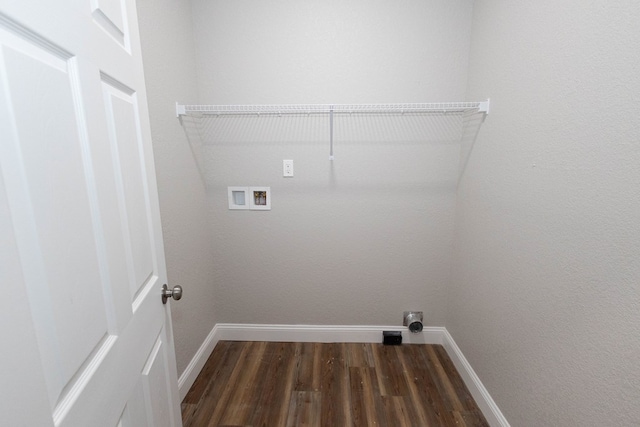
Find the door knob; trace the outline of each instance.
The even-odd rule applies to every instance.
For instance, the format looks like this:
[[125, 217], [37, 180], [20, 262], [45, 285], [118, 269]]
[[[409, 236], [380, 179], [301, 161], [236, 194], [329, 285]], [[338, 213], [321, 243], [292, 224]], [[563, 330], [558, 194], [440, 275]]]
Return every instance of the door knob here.
[[182, 296], [182, 287], [178, 285], [174, 286], [173, 289], [168, 289], [168, 287], [165, 283], [162, 288], [162, 300], [163, 304], [166, 304], [168, 298], [172, 298], [175, 300], [180, 300]]

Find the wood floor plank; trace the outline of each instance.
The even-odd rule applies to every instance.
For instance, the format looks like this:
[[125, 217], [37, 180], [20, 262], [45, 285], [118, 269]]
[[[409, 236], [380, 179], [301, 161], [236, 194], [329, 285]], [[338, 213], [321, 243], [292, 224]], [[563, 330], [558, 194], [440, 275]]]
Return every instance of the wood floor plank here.
[[381, 396], [380, 400], [381, 400], [383, 410], [385, 417], [381, 424], [391, 427], [411, 427], [419, 425], [422, 426], [428, 426], [428, 424], [418, 420], [416, 417], [411, 400], [405, 396]]
[[257, 394], [261, 393], [261, 386], [265, 379], [263, 375], [257, 375], [260, 369], [264, 359], [268, 343], [264, 342], [249, 343], [249, 345], [241, 369], [238, 369], [238, 373], [229, 397], [228, 403], [224, 409], [220, 421], [223, 425], [246, 425], [248, 420], [253, 414], [254, 404]]
[[486, 420], [482, 414], [478, 409], [474, 411], [462, 411], [464, 412], [453, 411], [453, 416], [457, 423], [457, 426], [466, 427], [488, 427]]
[[451, 382], [432, 345], [426, 348], [426, 354], [437, 375], [437, 377], [441, 386], [440, 391], [448, 405], [449, 410], [456, 411], [464, 411], [465, 409], [459, 399], [455, 388]]
[[286, 425], [289, 408], [289, 404], [295, 382], [296, 369], [300, 355], [301, 343], [274, 343], [268, 343], [268, 352], [270, 356], [270, 362], [262, 373], [267, 380], [261, 386], [261, 393], [258, 400], [254, 402], [254, 409], [253, 416], [247, 420], [247, 424], [253, 426], [282, 426]]
[[252, 356], [252, 350], [261, 343], [237, 343], [234, 345], [241, 349], [235, 365], [225, 384], [223, 389], [219, 391], [217, 400], [212, 403], [214, 407], [213, 413], [207, 421], [204, 414], [200, 415], [194, 426], [218, 426], [223, 424], [221, 420], [230, 405], [236, 403], [231, 400], [236, 393], [236, 388], [237, 384]]
[[194, 410], [190, 413], [183, 413], [183, 423], [184, 427], [195, 427], [207, 425], [212, 416], [224, 390], [234, 369], [243, 348], [242, 345], [230, 342], [222, 342], [217, 345], [202, 371], [206, 371], [205, 375], [201, 372], [196, 380], [207, 384], [203, 391], [200, 387], [198, 391], [201, 395], [197, 397], [195, 389], [191, 397], [190, 397], [195, 404]]
[[293, 391], [289, 407], [286, 426], [289, 427], [320, 427], [321, 415], [321, 392], [317, 391]]
[[424, 345], [383, 346], [377, 343], [320, 343], [230, 342], [220, 341], [182, 404], [184, 427], [201, 426], [224, 427], [311, 426], [359, 426], [419, 427], [426, 426], [487, 427], [487, 423], [442, 346]]
[[321, 381], [322, 412], [321, 425], [326, 427], [343, 426], [349, 426], [352, 424], [349, 394], [349, 385], [348, 372], [345, 361], [344, 352], [344, 345], [340, 343], [329, 343], [322, 346], [321, 359], [321, 368], [322, 372]]
[[429, 375], [425, 367], [421, 365], [416, 356], [415, 352], [410, 351], [418, 347], [408, 346], [404, 351], [398, 352], [399, 363], [403, 366], [409, 394], [409, 398], [414, 412], [413, 419], [416, 424], [423, 426], [437, 425], [438, 419], [432, 408], [428, 406], [429, 402], [428, 395], [423, 387], [429, 388], [431, 383]]
[[374, 368], [364, 367], [351, 367], [349, 370], [349, 375], [351, 398], [351, 410], [354, 426], [368, 426], [381, 425], [380, 417], [378, 413], [378, 405], [376, 404], [380, 397], [378, 389], [373, 387], [378, 380], [375, 378], [376, 372]]
[[406, 346], [404, 353], [408, 355], [410, 370], [410, 378], [414, 378], [412, 388], [418, 394], [411, 394], [414, 405], [419, 405], [426, 418], [427, 425], [432, 426], [438, 426], [455, 425], [455, 421], [451, 415], [449, 407], [445, 404], [443, 395], [440, 389], [443, 388], [440, 384], [434, 368], [430, 366], [425, 357], [426, 346], [418, 345]]
[[374, 362], [371, 343], [345, 343], [345, 353], [346, 357], [347, 367], [374, 367]]
[[397, 362], [397, 349], [401, 346], [387, 346], [380, 344], [372, 344], [373, 355], [381, 396], [404, 396], [408, 395], [408, 389], [402, 367]]
[[452, 361], [442, 346], [434, 346], [433, 349], [439, 360], [447, 377], [454, 388], [458, 399], [466, 411], [473, 411], [478, 408], [467, 387], [459, 374]]
[[[449, 412], [453, 410], [453, 405], [446, 389], [439, 374], [438, 365], [433, 360], [428, 353], [429, 346], [425, 348], [425, 349], [419, 352], [418, 357], [419, 363], [423, 364], [428, 371], [430, 382], [430, 387], [425, 391], [429, 394], [429, 399], [433, 402], [434, 408], [440, 419], [449, 418]], [[454, 421], [448, 420], [449, 423]]]
[[221, 361], [231, 344], [230, 342], [220, 342], [214, 349], [204, 366], [185, 397], [183, 402], [194, 404], [204, 395], [205, 390], [209, 384], [211, 377], [215, 375], [216, 370], [220, 370]]
[[319, 391], [321, 384], [321, 357], [322, 343], [301, 343], [300, 354], [300, 359], [298, 365], [296, 377], [296, 382], [294, 390], [299, 391]]

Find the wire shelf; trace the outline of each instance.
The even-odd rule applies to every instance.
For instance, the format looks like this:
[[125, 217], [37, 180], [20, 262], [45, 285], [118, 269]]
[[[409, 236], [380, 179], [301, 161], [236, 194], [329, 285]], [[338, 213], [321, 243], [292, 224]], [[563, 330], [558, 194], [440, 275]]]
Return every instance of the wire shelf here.
[[176, 116], [182, 121], [182, 116], [199, 117], [211, 117], [229, 115], [242, 115], [246, 116], [265, 115], [298, 115], [327, 114], [329, 118], [329, 159], [334, 160], [334, 114], [402, 114], [406, 113], [415, 114], [454, 113], [467, 115], [480, 113], [486, 116], [489, 112], [490, 99], [485, 101], [473, 102], [410, 103], [380, 104], [294, 104], [272, 105], [183, 105], [176, 103]]
[[384, 114], [425, 113], [441, 112], [448, 113], [478, 112], [488, 114], [489, 110], [489, 100], [478, 102], [458, 102], [424, 103], [374, 104], [294, 104], [272, 105], [186, 105], [176, 104], [176, 113], [178, 117], [191, 114], [202, 115], [254, 115], [269, 114], [274, 115], [297, 114], [360, 114], [375, 113]]

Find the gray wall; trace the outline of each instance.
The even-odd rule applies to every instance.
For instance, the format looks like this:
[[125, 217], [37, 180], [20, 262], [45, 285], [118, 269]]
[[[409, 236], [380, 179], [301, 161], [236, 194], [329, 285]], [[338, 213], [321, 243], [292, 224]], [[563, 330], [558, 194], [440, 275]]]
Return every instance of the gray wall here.
[[452, 284], [446, 326], [503, 412], [513, 426], [628, 426], [640, 424], [640, 159], [640, 31], [640, 8], [636, 1], [574, 2], [476, 1], [474, 8], [468, 98], [492, 97], [492, 110], [480, 133], [459, 188]]
[[171, 304], [178, 374], [181, 374], [216, 322], [216, 302], [213, 278], [213, 247], [207, 208], [205, 188], [183, 130], [175, 116], [175, 102], [181, 100], [198, 100], [195, 73], [195, 56], [191, 18], [191, 9], [188, 1], [168, 0], [138, 0], [137, 4], [156, 168], [168, 278], [171, 286], [179, 283], [184, 289], [183, 300]]
[[[429, 118], [408, 116], [400, 117], [336, 117], [335, 162], [329, 162], [329, 126], [327, 117], [290, 117], [216, 118], [203, 121], [198, 129], [203, 136], [200, 158], [210, 197], [215, 256], [213, 260], [221, 305], [218, 309], [220, 322], [307, 324], [401, 324], [404, 309], [425, 310], [427, 325], [443, 325], [449, 277], [460, 145], [450, 140], [459, 138], [459, 120], [451, 117]], [[193, 9], [200, 102], [208, 104], [422, 102], [463, 100], [466, 86], [472, 3], [468, 1], [348, 1], [248, 0], [226, 1], [194, 0]], [[273, 210], [266, 212], [228, 211], [226, 186], [271, 186]], [[282, 159], [294, 159], [295, 178], [282, 178]]]

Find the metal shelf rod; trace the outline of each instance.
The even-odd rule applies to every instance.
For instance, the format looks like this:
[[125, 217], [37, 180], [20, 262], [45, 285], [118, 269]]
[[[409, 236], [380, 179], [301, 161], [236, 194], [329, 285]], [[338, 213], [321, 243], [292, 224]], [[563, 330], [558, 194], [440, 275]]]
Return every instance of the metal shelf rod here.
[[329, 115], [330, 119], [330, 153], [329, 158], [332, 162], [334, 160], [333, 141], [333, 133], [334, 135], [333, 128], [333, 124], [334, 124], [333, 120], [334, 116], [334, 112], [333, 107], [332, 108], [331, 106]]

